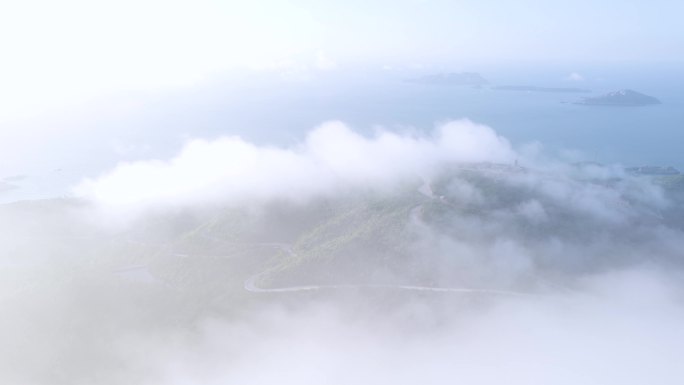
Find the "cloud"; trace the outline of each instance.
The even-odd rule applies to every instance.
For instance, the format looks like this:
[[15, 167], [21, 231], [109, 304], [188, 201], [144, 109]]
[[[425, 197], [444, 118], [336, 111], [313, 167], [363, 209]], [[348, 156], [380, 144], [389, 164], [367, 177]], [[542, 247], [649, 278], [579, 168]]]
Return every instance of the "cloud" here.
[[[458, 301], [408, 301], [403, 305], [380, 312], [370, 312], [358, 303], [354, 308], [320, 303], [289, 310], [282, 307], [272, 307], [238, 323], [208, 322], [201, 328], [200, 337], [191, 344], [168, 348], [142, 357], [161, 383], [182, 385], [199, 382], [212, 384], [237, 383], [249, 385], [319, 383], [334, 384], [443, 384], [464, 383], [480, 385], [545, 383], [550, 384], [641, 384], [657, 379], [658, 384], [677, 384], [684, 372], [678, 362], [684, 351], [684, 327], [678, 320], [684, 316], [684, 310], [675, 298], [681, 294], [681, 289], [670, 286], [663, 272], [630, 270], [589, 277], [575, 292], [522, 300], [496, 300], [476, 310]], [[130, 359], [130, 351], [126, 349], [119, 353]], [[150, 337], [140, 336], [143, 341]]]
[[337, 62], [321, 51], [317, 52], [314, 64], [314, 67], [319, 70], [326, 71], [334, 70], [338, 68]]
[[448, 162], [512, 162], [516, 155], [509, 142], [495, 133], [491, 128], [464, 120], [442, 124], [428, 135], [401, 134], [380, 130], [371, 137], [361, 136], [339, 121], [326, 123], [310, 132], [302, 143], [288, 148], [255, 145], [237, 137], [221, 138], [213, 141], [195, 140], [188, 143], [177, 156], [169, 160], [152, 160], [120, 164], [112, 171], [95, 179], [86, 180], [74, 188], [77, 194], [107, 205], [151, 205], [259, 201], [282, 199], [301, 202], [315, 196], [333, 193], [336, 189], [349, 187], [384, 188], [407, 179], [430, 174], [438, 165]]
[[[678, 384], [684, 374], [679, 363], [684, 352], [681, 259], [684, 244], [675, 202], [649, 180], [626, 174], [622, 167], [568, 163], [544, 157], [541, 144], [520, 153], [489, 127], [463, 120], [444, 123], [428, 133], [379, 131], [363, 136], [340, 122], [328, 122], [312, 130], [300, 143], [287, 147], [257, 145], [237, 137], [189, 141], [175, 158], [123, 163], [100, 177], [82, 182], [75, 190], [104, 207], [119, 209], [155, 207], [159, 210], [110, 233], [83, 219], [102, 221], [79, 201], [27, 203], [0, 208], [2, 266], [11, 278], [1, 281], [4, 316], [0, 321], [0, 380], [10, 383], [47, 384], [293, 384], [308, 383], [345, 384], [561, 384]], [[353, 286], [357, 278], [403, 284], [512, 290], [525, 295], [475, 295]], [[349, 286], [296, 292], [249, 292], [244, 284], [265, 271], [276, 271], [267, 285], [315, 285], [335, 281]], [[156, 279], [143, 282], [126, 279], [116, 272], [130, 265]], [[215, 210], [201, 210], [206, 202], [233, 205]], [[245, 210], [245, 205], [266, 203], [269, 210]], [[379, 194], [347, 194], [351, 190], [370, 190]]]
[[568, 75], [567, 80], [578, 82], [581, 82], [585, 80], [585, 78], [580, 74], [576, 72], [572, 72], [572, 73]]

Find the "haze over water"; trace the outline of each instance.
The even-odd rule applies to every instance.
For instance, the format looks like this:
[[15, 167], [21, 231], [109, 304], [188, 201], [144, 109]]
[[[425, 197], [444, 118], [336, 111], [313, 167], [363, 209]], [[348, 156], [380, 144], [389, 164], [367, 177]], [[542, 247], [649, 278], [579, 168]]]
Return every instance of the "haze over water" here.
[[[24, 181], [24, 188], [3, 194], [3, 200], [68, 195], [70, 186], [87, 176], [94, 176], [112, 166], [120, 159], [140, 159], [170, 156], [189, 138], [235, 135], [260, 143], [286, 145], [301, 141], [305, 133], [325, 121], [340, 120], [370, 135], [377, 126], [397, 129], [427, 131], [441, 121], [464, 118], [490, 126], [517, 145], [542, 144], [546, 152], [567, 157], [570, 161], [589, 161], [630, 166], [656, 165], [684, 168], [684, 161], [679, 144], [684, 138], [684, 97], [682, 77], [677, 71], [631, 71], [627, 73], [605, 70], [588, 71], [582, 81], [568, 79], [569, 74], [556, 70], [517, 70], [481, 72], [491, 85], [482, 87], [414, 84], [406, 81], [425, 73], [418, 71], [389, 71], [369, 73], [364, 75], [334, 74], [314, 79], [286, 80], [253, 76], [243, 80], [202, 85], [188, 94], [182, 89], [167, 95], [136, 95], [131, 103], [123, 97], [95, 101], [93, 113], [76, 107], [69, 113], [49, 117], [49, 124], [83, 135], [50, 137], [50, 146], [35, 152], [34, 156], [3, 165], [4, 176], [36, 173]], [[644, 107], [589, 107], [571, 104], [583, 98], [622, 88], [633, 88], [658, 97], [664, 104]], [[495, 90], [491, 88], [503, 85], [580, 88], [592, 93], [563, 93]], [[39, 119], [26, 123], [11, 123], [19, 131], [27, 125], [46, 124], [46, 119]]]

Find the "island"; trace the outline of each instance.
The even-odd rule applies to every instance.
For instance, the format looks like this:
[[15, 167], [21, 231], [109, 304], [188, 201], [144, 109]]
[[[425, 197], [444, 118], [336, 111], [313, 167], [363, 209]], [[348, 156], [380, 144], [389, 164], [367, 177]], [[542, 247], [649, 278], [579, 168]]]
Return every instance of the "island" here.
[[491, 89], [502, 91], [515, 91], [536, 92], [559, 93], [588, 93], [592, 90], [577, 88], [551, 87], [524, 86], [496, 86]]
[[641, 106], [661, 104], [661, 101], [654, 97], [650, 96], [628, 89], [624, 89], [618, 91], [610, 92], [606, 94], [594, 97], [586, 97], [581, 100], [574, 103], [574, 104], [588, 106]]
[[411, 83], [415, 83], [433, 85], [464, 86], [474, 86], [478, 87], [490, 83], [478, 73], [472, 72], [462, 72], [460, 73], [446, 73], [422, 76], [422, 77], [406, 80]]
[[20, 175], [15, 175], [7, 177], [6, 177], [2, 180], [5, 182], [11, 183], [14, 182], [18, 182], [22, 181], [27, 178], [27, 176], [22, 174]]
[[625, 169], [628, 173], [635, 175], [681, 175], [680, 171], [675, 168], [671, 166], [663, 167], [665, 166], [641, 166], [639, 167], [629, 167]]
[[8, 182], [2, 181], [0, 181], [0, 193], [6, 192], [12, 190], [19, 188], [20, 187], [16, 185]]

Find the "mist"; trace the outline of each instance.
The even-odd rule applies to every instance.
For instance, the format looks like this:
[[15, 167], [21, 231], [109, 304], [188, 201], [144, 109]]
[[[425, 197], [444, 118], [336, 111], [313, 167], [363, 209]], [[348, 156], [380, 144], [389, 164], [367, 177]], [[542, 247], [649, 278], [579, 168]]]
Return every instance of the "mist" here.
[[17, 202], [2, 206], [2, 311], [0, 377], [3, 382], [29, 384], [178, 384], [367, 383], [371, 384], [448, 383], [489, 384], [502, 383], [677, 383], [681, 373], [678, 363], [684, 348], [682, 264], [682, 193], [662, 179], [630, 173], [623, 166], [567, 161], [545, 153], [541, 145], [515, 146], [490, 127], [463, 119], [439, 124], [431, 130], [377, 128], [372, 134], [362, 134], [342, 122], [328, 122], [312, 129], [301, 142], [288, 146], [260, 145], [234, 136], [209, 140], [193, 139], [171, 158], [126, 162], [73, 186], [76, 196], [55, 200]]
[[682, 384], [684, 347], [684, 114], [684, 57], [683, 2], [627, 0], [556, 2], [529, 0], [510, 2], [426, 0], [360, 1], [68, 0], [0, 1], [0, 289], [0, 384], [36, 385], [363, 384], [565, 385]]
[[214, 141], [195, 140], [186, 144], [179, 155], [167, 161], [152, 160], [122, 164], [104, 176], [83, 182], [74, 189], [77, 194], [92, 198], [100, 203], [124, 205], [213, 202], [220, 201], [234, 203], [262, 200], [284, 199], [305, 201], [316, 195], [333, 194], [336, 189], [352, 187], [390, 189], [395, 183], [422, 175], [429, 176], [437, 165], [446, 162], [510, 162], [515, 156], [508, 141], [498, 136], [488, 127], [463, 120], [440, 125], [429, 135], [414, 133], [397, 134], [378, 128], [373, 138], [365, 138], [340, 122], [328, 122], [310, 132], [302, 143], [291, 148], [261, 147], [237, 137], [220, 138]]
[[628, 68], [636, 64], [657, 72], [665, 66], [679, 66], [684, 58], [681, 29], [678, 16], [683, 10], [680, 3], [662, 0], [652, 3], [607, 1], [599, 3], [584, 0], [569, 4], [550, 4], [536, 0], [513, 4], [409, 0], [366, 3], [334, 1], [323, 4], [306, 0], [245, 2], [181, 1], [162, 3], [153, 0], [105, 2], [95, 5], [76, 0], [64, 1], [58, 6], [48, 0], [5, 3], [0, 10], [3, 37], [0, 43], [7, 57], [0, 65], [2, 84], [0, 121], [7, 123], [49, 112], [68, 110], [97, 98], [189, 88], [221, 79], [227, 73], [242, 76], [244, 72], [275, 73], [289, 79], [312, 79], [329, 72], [346, 71], [391, 70], [458, 71], [497, 67], [507, 68], [557, 66], [566, 73], [579, 72], [588, 66], [607, 65], [613, 68]]

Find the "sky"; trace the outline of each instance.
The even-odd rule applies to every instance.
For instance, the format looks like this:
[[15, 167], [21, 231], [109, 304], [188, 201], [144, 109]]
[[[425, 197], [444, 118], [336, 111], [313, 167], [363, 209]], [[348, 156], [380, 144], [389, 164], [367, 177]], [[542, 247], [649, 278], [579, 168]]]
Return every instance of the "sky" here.
[[0, 2], [0, 49], [3, 59], [0, 64], [0, 117], [30, 115], [37, 108], [58, 108], [63, 105], [118, 92], [191, 86], [232, 71], [310, 72], [340, 70], [411, 68], [471, 69], [482, 65], [549, 64], [562, 62], [585, 63], [635, 62], [645, 64], [681, 62], [684, 58], [684, 33], [679, 18], [684, 10], [682, 2], [663, 0], [646, 2], [629, 0], [555, 2], [530, 0], [512, 2], [403, 0], [395, 1], [325, 1], [297, 0], [289, 1], [141, 0], [100, 1], [66, 0], [58, 2], [43, 0], [10, 1]]

